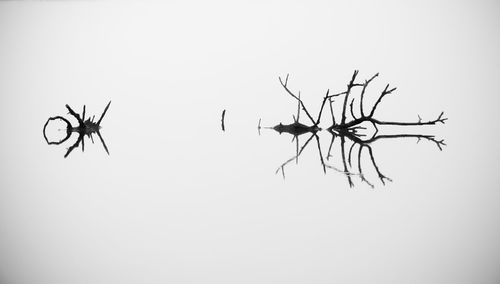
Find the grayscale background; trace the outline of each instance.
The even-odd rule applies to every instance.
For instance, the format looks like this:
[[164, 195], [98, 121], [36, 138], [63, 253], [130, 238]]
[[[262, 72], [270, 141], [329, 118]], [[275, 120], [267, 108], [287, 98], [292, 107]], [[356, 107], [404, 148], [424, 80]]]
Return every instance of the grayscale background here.
[[[0, 5], [0, 282], [8, 284], [107, 283], [500, 283], [500, 153], [499, 146], [500, 68], [500, 4], [494, 1], [214, 1], [125, 2], [121, 1], [4, 1]], [[300, 92], [309, 109], [316, 114], [326, 90], [343, 91], [356, 68], [361, 80], [381, 72], [366, 93], [372, 103], [387, 83], [399, 88], [385, 99], [376, 111], [380, 119], [407, 121], [435, 118], [443, 110], [449, 119], [445, 125], [415, 128], [411, 131], [434, 134], [448, 145], [441, 151], [430, 142], [405, 139], [372, 145], [379, 169], [393, 180], [384, 186], [371, 171], [374, 190], [355, 178], [356, 187], [350, 188], [343, 174], [332, 171], [323, 174], [314, 140], [304, 151], [299, 162], [286, 166], [286, 180], [274, 171], [296, 152], [289, 136], [263, 128], [260, 137], [256, 128], [260, 117], [264, 126], [291, 122], [297, 105], [279, 84], [278, 77], [290, 73], [289, 87]], [[77, 148], [66, 160], [62, 157], [75, 138], [60, 146], [48, 146], [41, 133], [48, 116], [67, 115], [66, 103], [79, 112], [85, 103], [88, 115], [99, 115], [109, 100], [113, 100], [101, 130], [111, 153], [108, 157], [99, 142], [86, 141], [84, 154]], [[325, 153], [330, 140], [328, 133], [320, 132], [321, 147]], [[220, 113], [227, 108], [225, 133], [220, 130]], [[338, 165], [338, 148], [331, 159]], [[321, 125], [329, 127], [328, 114]]]

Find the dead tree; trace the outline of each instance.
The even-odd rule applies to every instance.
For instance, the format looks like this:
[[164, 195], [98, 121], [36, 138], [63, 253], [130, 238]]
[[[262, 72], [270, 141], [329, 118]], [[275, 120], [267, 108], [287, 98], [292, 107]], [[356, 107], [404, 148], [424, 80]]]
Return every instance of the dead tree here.
[[[381, 172], [374, 157], [371, 145], [376, 141], [390, 139], [415, 138], [419, 141], [423, 139], [434, 143], [441, 150], [445, 144], [443, 140], [437, 140], [434, 135], [414, 134], [397, 134], [385, 135], [379, 134], [378, 126], [383, 125], [406, 126], [413, 126], [434, 125], [438, 123], [444, 124], [447, 118], [443, 117], [443, 111], [435, 120], [423, 121], [418, 115], [418, 121], [412, 122], [384, 121], [374, 117], [375, 111], [385, 96], [394, 92], [397, 88], [392, 88], [387, 84], [369, 112], [365, 112], [364, 104], [365, 93], [370, 83], [379, 75], [378, 73], [362, 83], [357, 83], [358, 70], [355, 70], [347, 86], [346, 91], [330, 95], [328, 90], [322, 101], [321, 107], [316, 120], [310, 114], [300, 97], [300, 92], [296, 96], [288, 87], [288, 74], [284, 82], [280, 76], [279, 81], [288, 94], [298, 101], [297, 115], [293, 116], [294, 122], [290, 124], [280, 124], [270, 128], [282, 133], [284, 132], [292, 134], [296, 144], [296, 155], [284, 162], [275, 172], [281, 171], [284, 179], [285, 175], [284, 167], [294, 160], [298, 163], [298, 158], [312, 139], [316, 137], [321, 163], [325, 174], [327, 168], [340, 172], [346, 175], [350, 187], [354, 186], [353, 177], [358, 176], [364, 182], [374, 188], [374, 184], [369, 181], [364, 174], [361, 159], [365, 149], [368, 153], [372, 165], [378, 177], [382, 184], [392, 180]], [[324, 161], [317, 132], [321, 130], [319, 125], [323, 109], [327, 100], [329, 102], [332, 124], [327, 130], [333, 136], [326, 157], [326, 162]], [[333, 167], [328, 161], [331, 157], [332, 146], [336, 138], [340, 138], [340, 144], [342, 168]], [[333, 105], [335, 98], [342, 98], [342, 111], [338, 123], [334, 113]], [[360, 115], [357, 117], [354, 112], [354, 102], [353, 89], [361, 87], [360, 95], [358, 99]], [[364, 122], [372, 123], [376, 131], [369, 138], [365, 138], [365, 134], [359, 132], [365, 128]], [[305, 133], [313, 133], [303, 146], [299, 149], [298, 136]], [[301, 109], [305, 112], [312, 125], [306, 125], [299, 122]], [[353, 169], [353, 152], [356, 145], [358, 146], [357, 159], [357, 170]], [[347, 141], [352, 141], [351, 145], [347, 151]], [[259, 135], [261, 127], [259, 118]], [[348, 119], [348, 110], [351, 114]]]
[[[329, 101], [332, 120], [332, 125], [327, 129], [330, 131], [334, 131], [338, 133], [342, 133], [346, 132], [351, 133], [355, 133], [357, 128], [364, 122], [369, 122], [375, 127], [375, 136], [378, 131], [378, 126], [382, 125], [405, 126], [414, 126], [433, 125], [439, 123], [444, 123], [448, 119], [444, 117], [444, 112], [442, 112], [435, 120], [423, 121], [418, 114], [418, 121], [414, 122], [385, 121], [374, 118], [374, 115], [377, 108], [385, 96], [394, 92], [396, 88], [390, 88], [390, 84], [387, 84], [368, 114], [365, 113], [364, 104], [365, 92], [369, 84], [379, 75], [378, 73], [362, 83], [356, 83], [356, 79], [359, 71], [355, 70], [347, 87], [347, 90], [343, 92], [326, 96]], [[343, 104], [340, 123], [336, 122], [332, 105], [333, 98], [343, 96]], [[361, 94], [359, 98], [359, 107], [360, 115], [358, 118], [354, 113], [354, 102], [355, 98], [351, 96], [354, 87], [362, 87]], [[352, 120], [347, 120], [347, 105], [350, 100], [349, 108]]]
[[[59, 145], [63, 143], [70, 138], [70, 137], [74, 132], [78, 133], [78, 137], [76, 141], [73, 145], [69, 147], [64, 157], [64, 158], [68, 157], [71, 152], [76, 148], [78, 148], [81, 142], [82, 148], [83, 153], [85, 145], [84, 142], [84, 135], [88, 136], [94, 144], [93, 136], [94, 132], [98, 136], [104, 148], [109, 156], [109, 152], [104, 140], [100, 132], [101, 127], [100, 125], [111, 103], [111, 100], [105, 108], [98, 121], [94, 122], [95, 115], [91, 119], [90, 117], [85, 120], [85, 114], [86, 108], [84, 104], [83, 109], [82, 116], [81, 116], [73, 110], [70, 106], [66, 104], [66, 107], [71, 115], [77, 120], [79, 126], [73, 127], [72, 124], [67, 119], [61, 116], [50, 117], [46, 122], [43, 129], [43, 134], [46, 141], [49, 145]], [[46, 129], [49, 122], [55, 120], [63, 120], [66, 124], [66, 137], [59, 141], [55, 141], [50, 142], [46, 135]]]
[[[282, 86], [289, 95], [297, 101], [297, 115], [293, 117], [294, 122], [290, 124], [284, 124], [280, 123], [272, 128], [280, 133], [289, 133], [295, 136], [310, 132], [314, 133], [321, 130], [319, 126], [320, 121], [322, 114], [323, 109], [327, 99], [329, 95], [329, 91], [328, 89], [323, 101], [320, 110], [316, 119], [313, 118], [303, 102], [300, 95], [300, 90], [297, 95], [292, 92], [288, 87], [289, 74], [288, 73], [284, 81], [279, 76], [279, 81]], [[302, 109], [310, 121], [312, 125], [306, 125], [299, 122], [301, 109]], [[260, 129], [260, 122], [259, 127]]]

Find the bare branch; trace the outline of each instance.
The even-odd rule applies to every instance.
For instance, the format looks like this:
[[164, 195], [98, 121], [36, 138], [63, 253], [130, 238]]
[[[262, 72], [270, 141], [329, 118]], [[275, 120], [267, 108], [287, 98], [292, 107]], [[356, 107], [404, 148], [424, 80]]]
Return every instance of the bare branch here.
[[356, 118], [353, 111], [353, 104], [355, 99], [354, 98], [351, 100], [350, 107], [350, 113], [353, 119], [357, 119]]
[[79, 147], [79, 143], [83, 140], [84, 136], [83, 132], [80, 132], [77, 140], [73, 145], [69, 147], [65, 155], [64, 154], [64, 158], [67, 158], [69, 155], [74, 149]]
[[328, 99], [329, 89], [328, 89], [324, 98], [322, 102], [322, 104], [316, 121], [315, 125], [319, 125], [322, 114], [323, 109], [327, 99]]
[[334, 97], [335, 97], [347, 94], [347, 91], [344, 91], [342, 92], [330, 95], [327, 97], [330, 99]]
[[388, 91], [389, 85], [388, 83], [385, 88], [381, 94], [381, 95], [374, 105], [370, 114], [369, 117], [373, 117], [375, 111], [379, 103], [381, 102], [382, 98], [388, 94], [392, 93], [393, 91], [397, 89], [398, 88], [393, 88], [389, 90]]
[[332, 100], [331, 98], [327, 98], [329, 99], [329, 103], [331, 115], [333, 125], [335, 125], [336, 124], [335, 119], [334, 113], [333, 111]]
[[314, 120], [307, 110], [302, 100], [297, 96], [290, 91], [287, 86], [288, 78], [288, 73], [287, 76], [285, 83], [284, 84], [280, 76], [279, 79], [279, 80], [284, 89], [286, 90], [288, 94], [289, 94], [294, 98], [301, 104], [302, 108], [306, 114], [313, 124], [315, 124], [315, 122]]
[[100, 118], [97, 123], [98, 127], [99, 126], [107, 111], [111, 103], [111, 101], [110, 101], [105, 108]]
[[300, 108], [301, 104], [300, 97], [300, 90], [298, 95], [299, 101], [297, 103], [297, 116], [295, 121], [298, 122], [299, 122], [300, 116]]
[[364, 106], [364, 94], [367, 87], [369, 83], [379, 75], [379, 73], [376, 73], [376, 74], [369, 79], [370, 80], [365, 80], [365, 84], [364, 82], [363, 87], [361, 92], [360, 109], [361, 115], [362, 117], [366, 116], [364, 114], [363, 104]]
[[67, 103], [66, 105], [67, 110], [68, 108], [69, 114], [70, 114], [76, 118], [80, 126], [84, 125], [84, 122], [83, 121], [77, 113], [71, 109], [71, 108]]
[[109, 151], [102, 136], [101, 137], [100, 131], [96, 131], [97, 134], [100, 139], [103, 146], [108, 155], [109, 155]]
[[359, 72], [358, 70], [355, 70], [352, 76], [350, 83], [348, 84], [346, 93], [344, 99], [342, 115], [341, 124], [344, 124], [346, 120], [346, 114], [345, 116], [346, 111], [347, 101], [352, 87], [359, 85], [360, 84], [355, 84], [354, 82]]
[[420, 121], [416, 122], [402, 122], [382, 121], [371, 118], [367, 119], [367, 120], [380, 125], [390, 125], [409, 126], [413, 126], [434, 125], [440, 123], [445, 124], [445, 121], [449, 119], [443, 117], [444, 113], [445, 112], [441, 112], [441, 113], [436, 119], [423, 122], [420, 116], [418, 116]]

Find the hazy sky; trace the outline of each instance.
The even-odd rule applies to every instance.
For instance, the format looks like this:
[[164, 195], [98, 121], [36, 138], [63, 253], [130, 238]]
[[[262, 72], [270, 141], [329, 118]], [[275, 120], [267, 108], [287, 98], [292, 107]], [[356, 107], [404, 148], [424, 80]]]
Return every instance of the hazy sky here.
[[[497, 114], [500, 98], [496, 84], [500, 77], [500, 6], [495, 1], [24, 1], [0, 1], [0, 237], [0, 283], [364, 283], [496, 283], [500, 282], [499, 162]], [[446, 125], [415, 129], [445, 139], [447, 146], [441, 153], [433, 144], [411, 140], [384, 142], [373, 146], [378, 165], [394, 181], [383, 187], [370, 168], [375, 190], [363, 185], [350, 189], [344, 176], [333, 171], [323, 174], [314, 140], [298, 162], [288, 165], [286, 181], [273, 172], [296, 151], [290, 137], [265, 130], [259, 137], [256, 127], [260, 117], [265, 126], [291, 122], [297, 104], [280, 87], [278, 77], [290, 74], [289, 87], [300, 93], [311, 112], [316, 113], [326, 90], [342, 92], [355, 69], [360, 69], [360, 80], [381, 72], [368, 91], [367, 101], [372, 104], [387, 83], [399, 88], [385, 99], [377, 111], [378, 118], [406, 121], [435, 118], [443, 110], [449, 119]], [[88, 114], [100, 114], [108, 101], [113, 100], [101, 130], [111, 151], [108, 157], [100, 145], [86, 140], [85, 154], [76, 149], [67, 160], [62, 157], [75, 138], [61, 146], [48, 146], [42, 136], [43, 125], [49, 116], [66, 115], [65, 103], [80, 111], [85, 103]], [[331, 136], [321, 131], [320, 144], [325, 153]], [[220, 131], [220, 113], [226, 108], [226, 132]], [[326, 115], [321, 127], [330, 126]], [[338, 151], [331, 164], [340, 162]]]

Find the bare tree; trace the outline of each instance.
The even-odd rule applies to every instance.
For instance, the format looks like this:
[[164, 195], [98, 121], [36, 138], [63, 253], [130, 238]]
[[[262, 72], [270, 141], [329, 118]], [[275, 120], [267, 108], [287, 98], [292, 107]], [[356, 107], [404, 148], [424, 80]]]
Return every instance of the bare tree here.
[[[418, 121], [414, 122], [385, 121], [374, 118], [374, 115], [377, 108], [385, 96], [394, 92], [396, 88], [390, 88], [390, 84], [387, 84], [368, 114], [365, 114], [364, 104], [365, 92], [368, 86], [379, 74], [377, 73], [369, 79], [364, 81], [364, 83], [356, 83], [355, 81], [359, 71], [355, 70], [348, 85], [346, 91], [328, 96], [332, 118], [332, 124], [327, 130], [335, 130], [341, 132], [348, 131], [346, 132], [351, 132], [364, 122], [368, 122], [372, 123], [378, 133], [378, 125], [412, 126], [433, 125], [439, 123], [444, 123], [448, 119], [444, 117], [444, 111], [434, 120], [423, 121], [418, 114]], [[344, 96], [341, 120], [340, 123], [336, 123], [333, 113], [332, 101], [333, 97]], [[356, 117], [353, 110], [355, 98], [350, 97], [353, 87], [362, 87], [361, 94], [359, 98], [360, 117]], [[347, 118], [347, 103], [351, 98], [350, 107], [350, 112], [352, 119], [348, 121]]]
[[[389, 94], [393, 93], [396, 89], [387, 84], [367, 114], [365, 110], [365, 94], [370, 83], [380, 75], [377, 73], [362, 83], [356, 82], [359, 71], [355, 70], [349, 82], [345, 91], [330, 95], [329, 89], [323, 98], [321, 107], [315, 120], [310, 113], [301, 98], [300, 93], [296, 94], [289, 89], [288, 84], [289, 74], [284, 80], [279, 76], [279, 82], [288, 94], [297, 101], [297, 114], [293, 116], [294, 123], [288, 124], [279, 124], [273, 127], [268, 127], [280, 133], [284, 132], [293, 135], [292, 141], [296, 141], [296, 154], [279, 166], [275, 173], [281, 172], [285, 178], [285, 167], [294, 160], [298, 163], [298, 158], [314, 136], [316, 140], [324, 173], [328, 168], [344, 174], [347, 178], [350, 187], [354, 187], [354, 177], [359, 177], [361, 181], [373, 188], [375, 184], [367, 180], [362, 162], [363, 153], [367, 152], [373, 169], [381, 183], [385, 185], [387, 181], [393, 181], [382, 173], [375, 159], [371, 145], [377, 141], [392, 139], [417, 138], [417, 142], [421, 140], [426, 140], [432, 142], [441, 150], [446, 145], [443, 140], [437, 140], [434, 135], [416, 134], [393, 134], [387, 135], [379, 134], [378, 126], [382, 125], [405, 126], [413, 126], [434, 125], [438, 123], [444, 124], [446, 119], [443, 112], [434, 120], [423, 121], [418, 114], [418, 121], [412, 122], [386, 121], [375, 118], [374, 115], [383, 98]], [[332, 136], [325, 163], [321, 149], [318, 133], [321, 129], [319, 126], [323, 110], [327, 100], [329, 105], [332, 120], [332, 124], [327, 130]], [[332, 147], [336, 138], [340, 138], [340, 157], [342, 164], [341, 168], [334, 167], [330, 162]], [[335, 98], [342, 98], [342, 112], [337, 123], [333, 105]], [[360, 131], [366, 129], [364, 122], [371, 123], [376, 130], [368, 139]], [[299, 149], [299, 136], [305, 133], [311, 133], [309, 139]], [[301, 110], [305, 113], [311, 125], [303, 124], [299, 122]], [[353, 90], [358, 87], [362, 88], [359, 97], [353, 95]], [[354, 115], [355, 100], [359, 105], [359, 116]], [[259, 118], [258, 130], [260, 136], [261, 122]], [[348, 141], [352, 142], [348, 148]], [[351, 114], [348, 119], [348, 110]], [[357, 168], [352, 165], [357, 163]]]

